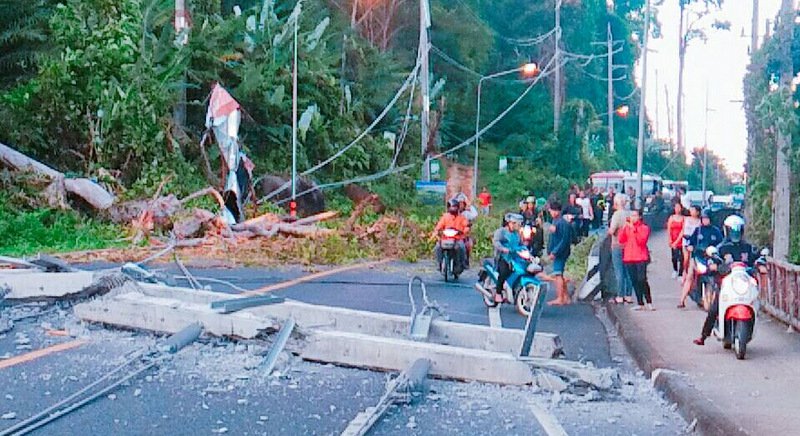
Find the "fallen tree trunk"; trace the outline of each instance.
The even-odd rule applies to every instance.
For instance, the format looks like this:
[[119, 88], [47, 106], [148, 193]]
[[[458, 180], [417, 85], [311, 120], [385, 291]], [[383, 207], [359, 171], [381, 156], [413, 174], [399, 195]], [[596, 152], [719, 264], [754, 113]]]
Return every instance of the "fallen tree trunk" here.
[[[0, 162], [11, 169], [17, 171], [30, 171], [35, 174], [45, 176], [51, 179], [56, 186], [47, 187], [49, 191], [58, 197], [58, 192], [63, 190], [79, 198], [97, 210], [106, 210], [114, 203], [114, 196], [99, 185], [86, 178], [66, 179], [62, 173], [5, 145], [0, 142]], [[56, 197], [55, 204], [61, 203]]]

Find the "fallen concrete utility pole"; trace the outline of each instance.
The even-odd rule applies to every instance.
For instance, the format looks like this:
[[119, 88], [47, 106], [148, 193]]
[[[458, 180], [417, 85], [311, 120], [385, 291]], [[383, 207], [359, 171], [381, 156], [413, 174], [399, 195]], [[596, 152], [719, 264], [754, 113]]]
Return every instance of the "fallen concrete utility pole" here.
[[[77, 305], [75, 314], [87, 320], [125, 326], [130, 323], [145, 324], [132, 327], [165, 332], [174, 332], [178, 325], [184, 325], [169, 318], [192, 320], [190, 316], [203, 316], [210, 321], [212, 312], [208, 309], [212, 303], [229, 299], [230, 294], [153, 284], [137, 283], [113, 292], [104, 298]], [[235, 314], [242, 316], [234, 322], [223, 316], [217, 317], [228, 329], [240, 322], [247, 323], [257, 320], [269, 320], [269, 327], [274, 327], [274, 320], [294, 318], [300, 328], [308, 329], [321, 328], [378, 336], [406, 339], [411, 327], [409, 317], [405, 316], [309, 304], [295, 301], [287, 301], [283, 303], [249, 308]], [[471, 348], [518, 355], [525, 331], [514, 329], [499, 329], [477, 325], [451, 322], [438, 318], [431, 322], [428, 342], [459, 347]], [[558, 357], [563, 354], [563, 348], [559, 335], [537, 331], [530, 356], [547, 358]], [[158, 325], [147, 325], [136, 317], [140, 310], [155, 314], [157, 308], [162, 317], [152, 321]], [[180, 308], [193, 313], [184, 317], [178, 313], [167, 317], [170, 307], [180, 303]], [[216, 323], [203, 323], [209, 333], [227, 337], [216, 328]], [[241, 336], [246, 329], [236, 328], [237, 336], [250, 339], [255, 336]], [[129, 291], [132, 295], [123, 297]], [[146, 309], [152, 303], [154, 308]]]
[[10, 290], [6, 298], [14, 300], [26, 300], [30, 301], [52, 299], [57, 299], [80, 293], [91, 286], [97, 277], [95, 273], [87, 271], [83, 271], [52, 273], [42, 271], [38, 269], [18, 269], [14, 270], [0, 270], [0, 285]]
[[396, 378], [390, 381], [387, 385], [386, 393], [382, 396], [377, 405], [358, 414], [348, 425], [341, 435], [346, 436], [365, 436], [386, 412], [390, 406], [398, 402], [411, 402], [414, 398], [414, 394], [424, 395], [425, 382], [431, 363], [428, 359], [416, 359], [408, 369], [404, 371]]
[[[129, 282], [104, 297], [74, 306], [75, 314], [84, 320], [153, 331], [174, 332], [189, 322], [200, 321], [211, 335], [245, 338], [253, 338], [263, 333], [276, 331], [280, 320], [294, 319], [303, 339], [288, 344], [287, 349], [307, 360], [333, 363], [365, 368], [398, 371], [405, 369], [416, 358], [431, 359], [431, 374], [441, 378], [521, 385], [533, 383], [535, 379], [530, 367], [537, 365], [517, 359], [524, 332], [519, 330], [501, 329], [449, 322], [438, 319], [432, 320], [428, 342], [408, 340], [410, 321], [408, 317], [314, 305], [289, 301], [283, 303], [255, 307], [228, 314], [219, 314], [210, 307], [213, 302], [228, 299], [230, 294]], [[549, 358], [561, 354], [560, 339], [556, 335], [536, 334], [532, 355]]]

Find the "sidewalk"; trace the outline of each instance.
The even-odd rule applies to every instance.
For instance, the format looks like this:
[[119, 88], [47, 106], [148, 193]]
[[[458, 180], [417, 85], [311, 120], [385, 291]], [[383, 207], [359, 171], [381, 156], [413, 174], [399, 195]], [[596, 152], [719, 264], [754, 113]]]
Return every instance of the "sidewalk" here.
[[656, 312], [637, 312], [631, 310], [631, 305], [610, 305], [609, 313], [631, 354], [645, 373], [654, 375], [656, 386], [664, 392], [669, 400], [675, 402], [688, 424], [697, 419], [697, 430], [708, 435], [758, 434], [775, 435], [800, 434], [800, 334], [788, 331], [786, 326], [762, 313], [758, 320], [753, 341], [748, 345], [746, 360], [738, 361], [730, 350], [724, 350], [721, 343], [712, 336], [703, 347], [692, 344], [692, 339], [699, 336], [705, 313], [693, 304], [687, 304], [687, 309], [676, 309], [680, 293], [679, 282], [671, 278], [671, 267], [665, 232], [657, 232], [651, 237], [650, 248], [654, 259], [648, 270]]

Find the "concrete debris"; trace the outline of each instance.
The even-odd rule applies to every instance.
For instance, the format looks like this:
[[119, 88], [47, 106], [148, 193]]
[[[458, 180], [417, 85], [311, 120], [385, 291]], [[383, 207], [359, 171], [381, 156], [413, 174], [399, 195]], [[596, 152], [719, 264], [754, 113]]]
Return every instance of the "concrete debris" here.
[[134, 390], [133, 396], [135, 397], [139, 397], [141, 395], [142, 391], [142, 390], [138, 388]]
[[7, 420], [11, 420], [16, 419], [16, 413], [14, 412], [8, 412], [10, 413], [6, 413], [1, 416], [0, 415], [0, 419]]
[[563, 392], [567, 390], [569, 385], [561, 379], [561, 377], [556, 376], [540, 370], [536, 376], [536, 384], [541, 388], [547, 391], [554, 392]]

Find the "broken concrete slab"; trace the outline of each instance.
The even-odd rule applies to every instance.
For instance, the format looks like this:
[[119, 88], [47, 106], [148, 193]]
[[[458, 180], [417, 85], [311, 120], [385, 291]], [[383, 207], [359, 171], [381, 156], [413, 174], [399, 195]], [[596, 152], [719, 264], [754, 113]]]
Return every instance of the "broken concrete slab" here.
[[[410, 317], [311, 304], [293, 301], [287, 301], [283, 303], [246, 309], [251, 313], [277, 319], [295, 319], [299, 327], [307, 329], [322, 327], [343, 331], [402, 339], [408, 336]], [[427, 342], [499, 352], [518, 353], [524, 334], [523, 330], [493, 328], [486, 326], [451, 322], [440, 319], [433, 319]], [[149, 284], [140, 284], [141, 292], [146, 295], [176, 299], [209, 305], [213, 302], [230, 298], [228, 294]], [[559, 335], [537, 331], [530, 356], [546, 358], [559, 357], [563, 352], [563, 348]]]
[[10, 291], [5, 298], [16, 300], [34, 300], [59, 298], [79, 293], [92, 284], [95, 278], [94, 273], [87, 271], [48, 273], [35, 270], [5, 270], [0, 272], [0, 287], [7, 287]]
[[76, 305], [74, 309], [75, 315], [84, 320], [125, 327], [169, 333], [176, 333], [191, 322], [200, 322], [207, 333], [217, 336], [234, 337], [251, 339], [266, 331], [275, 331], [278, 327], [274, 320], [243, 311], [225, 315], [217, 313], [205, 305], [191, 303], [179, 300], [151, 297], [135, 291], [112, 295]]
[[581, 382], [591, 386], [600, 390], [609, 390], [619, 384], [619, 374], [617, 370], [613, 368], [597, 368], [580, 362], [558, 359], [548, 359], [529, 357], [520, 359], [535, 368], [545, 369], [564, 376], [569, 379], [574, 383]]
[[402, 371], [417, 359], [424, 358], [431, 360], [430, 374], [439, 377], [460, 380], [468, 380], [509, 385], [526, 385], [534, 382], [534, 377], [530, 368], [526, 363], [517, 359], [511, 354], [437, 344], [426, 343], [403, 339], [380, 337], [357, 333], [327, 330], [313, 330], [307, 337], [305, 343], [293, 350], [306, 360], [332, 363], [383, 370]]

